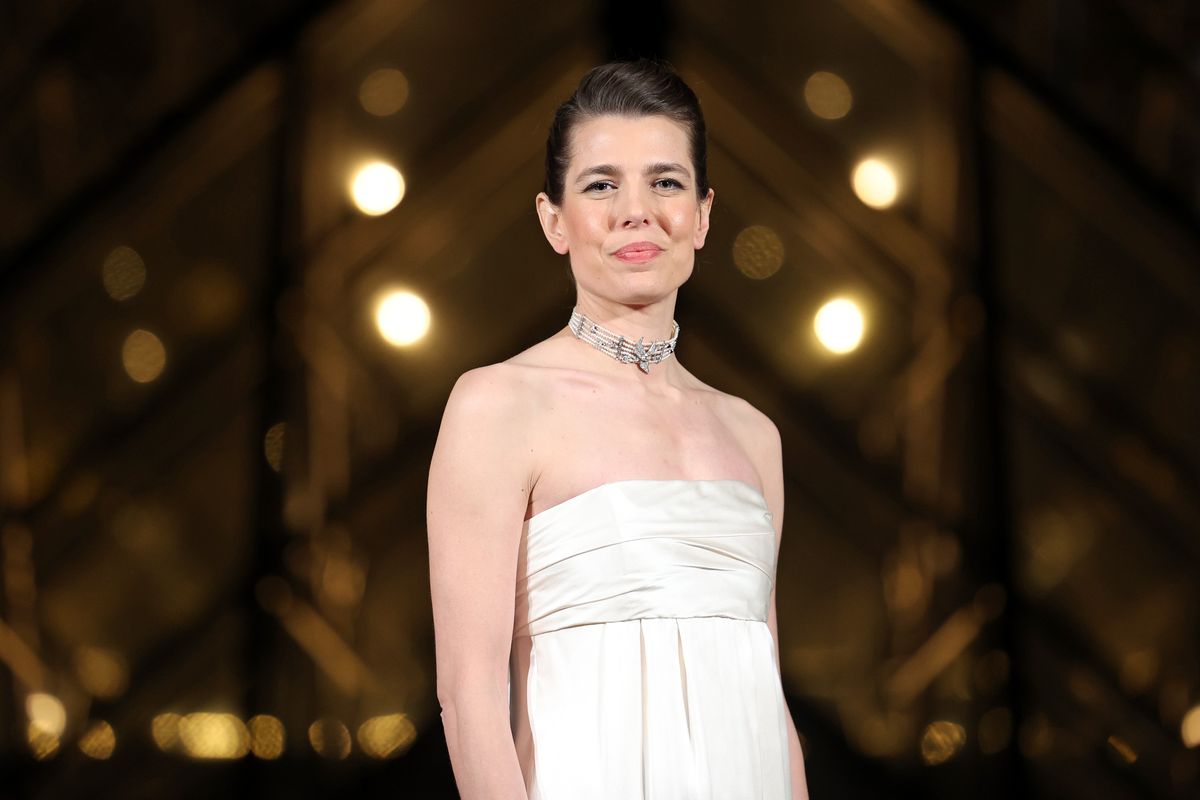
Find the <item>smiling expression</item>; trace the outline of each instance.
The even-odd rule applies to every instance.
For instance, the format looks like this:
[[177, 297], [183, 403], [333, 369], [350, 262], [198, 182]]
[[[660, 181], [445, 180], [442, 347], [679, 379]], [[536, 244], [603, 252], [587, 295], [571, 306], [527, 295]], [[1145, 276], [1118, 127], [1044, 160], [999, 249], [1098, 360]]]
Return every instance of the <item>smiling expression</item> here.
[[556, 207], [540, 193], [537, 208], [547, 239], [559, 254], [569, 254], [572, 269], [580, 290], [628, 303], [648, 303], [672, 293], [691, 276], [696, 251], [704, 245], [714, 191], [710, 189], [702, 201], [697, 195], [686, 128], [664, 116], [625, 117], [606, 115], [580, 122], [572, 131], [570, 164], [566, 172], [562, 206]]

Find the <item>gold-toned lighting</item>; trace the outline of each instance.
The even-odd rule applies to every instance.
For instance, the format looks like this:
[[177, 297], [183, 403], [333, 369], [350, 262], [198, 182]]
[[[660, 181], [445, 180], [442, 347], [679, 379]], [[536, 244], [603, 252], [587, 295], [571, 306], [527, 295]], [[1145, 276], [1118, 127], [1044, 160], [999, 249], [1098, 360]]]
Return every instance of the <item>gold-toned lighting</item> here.
[[166, 712], [156, 715], [153, 719], [151, 725], [152, 736], [157, 746], [164, 752], [170, 752], [178, 750], [181, 744], [180, 739], [180, 729], [183, 717], [177, 713]]
[[942, 763], [952, 758], [961, 750], [966, 740], [966, 734], [963, 726], [955, 722], [943, 720], [939, 720], [930, 723], [923, 732], [920, 743], [922, 759], [929, 765], [934, 765]]
[[409, 82], [402, 71], [392, 68], [382, 68], [374, 71], [363, 80], [359, 89], [359, 101], [365, 110], [375, 116], [384, 117], [397, 113], [405, 104], [409, 95]]
[[363, 752], [374, 758], [383, 759], [394, 757], [401, 754], [412, 744], [416, 736], [416, 728], [406, 715], [398, 713], [374, 717], [363, 722], [358, 729], [357, 738]]
[[1196, 705], [1189, 710], [1183, 718], [1181, 725], [1181, 738], [1186, 747], [1191, 748], [1200, 747], [1200, 705]]
[[55, 737], [61, 736], [65, 728], [66, 722], [66, 712], [62, 703], [56, 696], [43, 692], [32, 692], [26, 698], [26, 712], [30, 726], [45, 734]]
[[862, 340], [865, 328], [863, 313], [855, 301], [847, 297], [837, 297], [825, 303], [814, 316], [814, 330], [818, 340], [829, 352], [840, 355], [851, 352], [857, 348]]
[[735, 265], [740, 272], [750, 278], [758, 280], [765, 279], [776, 273], [782, 265], [784, 257], [784, 248], [781, 240], [774, 230], [765, 225], [752, 225], [739, 232], [733, 244], [732, 253]]
[[1138, 759], [1138, 754], [1127, 740], [1117, 735], [1113, 734], [1108, 737], [1107, 743], [1113, 753], [1122, 761], [1127, 764], [1134, 764]]
[[60, 736], [49, 733], [31, 721], [27, 726], [26, 730], [27, 744], [34, 758], [38, 760], [46, 760], [52, 757], [59, 751], [61, 744]]
[[105, 258], [101, 272], [101, 277], [105, 290], [112, 299], [124, 301], [136, 296], [144, 286], [146, 274], [145, 264], [140, 254], [131, 247], [122, 245], [113, 249]]
[[351, 738], [348, 730], [344, 724], [337, 720], [329, 718], [314, 721], [308, 730], [309, 741], [314, 751], [325, 757], [333, 759], [345, 759], [351, 753]]
[[384, 339], [394, 346], [407, 346], [413, 344], [426, 336], [431, 325], [431, 314], [428, 306], [422, 298], [413, 292], [401, 290], [391, 290], [384, 293], [376, 303], [374, 317], [377, 328]]
[[84, 733], [77, 744], [83, 754], [93, 759], [104, 760], [110, 758], [116, 747], [116, 739], [114, 730], [108, 722], [102, 720], [94, 722]]
[[852, 94], [848, 85], [841, 77], [834, 73], [826, 71], [816, 71], [805, 81], [804, 92], [805, 102], [814, 114], [824, 119], [833, 120], [844, 118], [850, 110], [852, 105]]
[[158, 378], [165, 366], [166, 358], [165, 349], [159, 338], [151, 332], [143, 329], [137, 329], [126, 337], [122, 350], [122, 359], [125, 370], [131, 379], [140, 383], [148, 383]]
[[178, 724], [179, 738], [187, 754], [196, 759], [234, 759], [244, 757], [249, 752], [249, 733], [240, 719], [233, 714], [208, 712], [194, 712], [185, 716]]
[[282, 468], [283, 451], [285, 443], [286, 427], [286, 422], [278, 422], [270, 427], [264, 437], [264, 455], [271, 468], [276, 472], [280, 472]]
[[385, 214], [395, 208], [403, 198], [406, 188], [404, 178], [393, 165], [380, 161], [367, 164], [356, 171], [351, 184], [351, 195], [356, 206], [362, 213], [372, 216]]
[[112, 649], [95, 646], [83, 645], [75, 648], [73, 655], [73, 664], [75, 672], [83, 688], [95, 697], [108, 699], [120, 695], [126, 689], [128, 678], [128, 667], [123, 657]]
[[889, 207], [894, 203], [898, 195], [898, 181], [895, 170], [883, 160], [878, 158], [867, 158], [859, 162], [855, 167], [852, 174], [852, 185], [855, 193], [863, 203], [873, 208], [881, 209]]
[[276, 717], [269, 715], [256, 715], [246, 722], [250, 737], [250, 750], [257, 757], [263, 759], [277, 759], [283, 754], [285, 745], [285, 731], [282, 722]]

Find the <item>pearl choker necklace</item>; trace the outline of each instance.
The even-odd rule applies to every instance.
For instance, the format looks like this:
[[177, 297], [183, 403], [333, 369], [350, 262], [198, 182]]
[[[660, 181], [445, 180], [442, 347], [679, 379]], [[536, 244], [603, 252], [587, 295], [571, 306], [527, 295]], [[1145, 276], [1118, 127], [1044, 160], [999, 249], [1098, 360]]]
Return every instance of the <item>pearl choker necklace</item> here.
[[662, 362], [674, 352], [679, 334], [679, 324], [673, 320], [673, 334], [669, 339], [652, 341], [645, 345], [643, 336], [634, 342], [595, 323], [574, 308], [569, 323], [569, 327], [576, 337], [608, 354], [621, 363], [636, 363], [644, 373], [649, 373], [649, 365]]

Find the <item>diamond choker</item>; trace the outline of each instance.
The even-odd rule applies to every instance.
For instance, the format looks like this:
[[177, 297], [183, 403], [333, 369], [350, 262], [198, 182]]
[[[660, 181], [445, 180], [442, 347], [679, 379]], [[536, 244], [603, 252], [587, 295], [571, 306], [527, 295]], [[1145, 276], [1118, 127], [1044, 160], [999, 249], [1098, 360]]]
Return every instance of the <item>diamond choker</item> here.
[[636, 363], [644, 373], [649, 373], [649, 365], [659, 363], [671, 356], [675, 349], [679, 333], [679, 324], [672, 319], [673, 333], [669, 339], [652, 341], [646, 345], [642, 336], [635, 342], [626, 338], [595, 323], [576, 309], [573, 309], [569, 324], [571, 331], [580, 339], [608, 354], [621, 363]]

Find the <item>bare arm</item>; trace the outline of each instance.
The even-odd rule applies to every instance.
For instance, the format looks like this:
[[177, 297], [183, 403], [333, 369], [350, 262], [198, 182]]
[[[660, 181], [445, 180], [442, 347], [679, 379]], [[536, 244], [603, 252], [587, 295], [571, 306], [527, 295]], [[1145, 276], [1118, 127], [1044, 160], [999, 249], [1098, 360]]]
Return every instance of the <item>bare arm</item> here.
[[[777, 557], [782, 538], [784, 506], [784, 482], [782, 464], [782, 447], [778, 429], [768, 417], [760, 414], [761, 431], [759, 437], [761, 474], [764, 484], [764, 493], [777, 533], [776, 553]], [[789, 709], [787, 716], [788, 742], [793, 800], [809, 800], [803, 754], [796, 728]], [[776, 660], [779, 669], [779, 638], [777, 629], [775, 591], [773, 587], [769, 605], [768, 626], [775, 642]]]
[[429, 472], [427, 519], [438, 694], [449, 753], [460, 795], [465, 800], [527, 800], [527, 795], [514, 743], [509, 714], [508, 673], [513, 627], [517, 555], [532, 474], [530, 450], [521, 421], [528, 412], [520, 386], [508, 365], [495, 365], [465, 372], [456, 383], [447, 402]]

